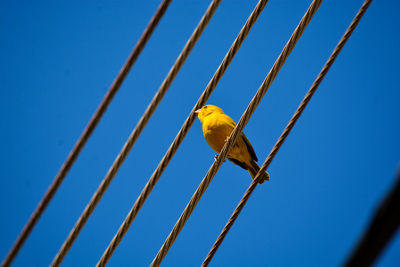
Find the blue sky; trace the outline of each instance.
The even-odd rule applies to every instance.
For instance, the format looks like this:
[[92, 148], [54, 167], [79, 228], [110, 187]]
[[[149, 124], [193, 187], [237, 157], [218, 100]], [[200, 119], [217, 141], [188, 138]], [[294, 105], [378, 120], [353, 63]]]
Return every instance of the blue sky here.
[[[258, 187], [214, 258], [211, 266], [337, 266], [343, 262], [368, 223], [375, 208], [393, 183], [399, 160], [400, 144], [398, 66], [400, 40], [398, 34], [398, 1], [374, 1], [285, 143], [270, 166], [271, 181]], [[0, 117], [1, 166], [0, 185], [0, 210], [2, 217], [0, 228], [0, 258], [4, 257], [38, 203], [101, 100], [158, 6], [159, 1], [1, 1], [0, 6]], [[164, 78], [211, 1], [178, 1], [173, 2], [63, 184], [16, 259], [14, 266], [44, 266], [49, 265]], [[228, 1], [222, 3], [160, 105], [64, 261], [63, 266], [92, 266], [97, 262], [217, 68], [257, 1]], [[244, 130], [262, 163], [363, 1], [326, 0], [322, 5]], [[151, 262], [200, 182], [213, 162], [215, 153], [206, 144], [197, 120], [110, 261], [109, 266], [146, 266]], [[208, 102], [219, 106], [237, 122], [260, 85], [311, 1], [281, 1], [271, 0], [268, 4]], [[249, 173], [227, 161], [222, 166], [164, 261], [162, 266], [199, 266], [251, 181]], [[393, 266], [400, 261], [400, 237], [398, 233], [378, 262], [378, 266]]]

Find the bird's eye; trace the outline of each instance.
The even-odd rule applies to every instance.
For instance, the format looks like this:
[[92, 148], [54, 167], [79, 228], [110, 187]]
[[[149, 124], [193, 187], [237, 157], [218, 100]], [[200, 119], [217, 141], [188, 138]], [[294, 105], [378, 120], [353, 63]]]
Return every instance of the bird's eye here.
[[205, 109], [207, 109], [207, 106], [204, 106]]

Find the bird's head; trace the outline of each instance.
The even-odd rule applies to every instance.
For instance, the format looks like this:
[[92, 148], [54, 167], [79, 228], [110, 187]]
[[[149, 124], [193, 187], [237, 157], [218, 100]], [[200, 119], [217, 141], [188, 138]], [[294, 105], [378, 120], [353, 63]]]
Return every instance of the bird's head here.
[[216, 106], [212, 105], [206, 105], [202, 107], [202, 108], [195, 111], [198, 115], [199, 120], [203, 123], [204, 119], [208, 116], [212, 114], [222, 114], [224, 113], [222, 109]]

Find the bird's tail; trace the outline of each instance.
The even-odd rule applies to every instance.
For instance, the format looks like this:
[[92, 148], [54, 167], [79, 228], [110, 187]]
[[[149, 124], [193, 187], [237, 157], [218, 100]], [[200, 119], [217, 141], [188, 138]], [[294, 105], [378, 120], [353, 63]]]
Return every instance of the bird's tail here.
[[[248, 170], [252, 178], [254, 179], [260, 169], [260, 167], [253, 159], [251, 162], [251, 166], [249, 166]], [[269, 172], [265, 172], [262, 176], [260, 182], [258, 183], [262, 184], [265, 180], [269, 180], [270, 178], [270, 177], [268, 173]]]

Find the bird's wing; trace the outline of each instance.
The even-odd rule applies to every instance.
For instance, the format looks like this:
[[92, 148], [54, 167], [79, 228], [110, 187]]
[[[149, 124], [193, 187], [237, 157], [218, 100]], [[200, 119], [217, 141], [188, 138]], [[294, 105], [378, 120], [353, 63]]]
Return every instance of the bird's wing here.
[[227, 115], [226, 114], [222, 114], [223, 117], [222, 118], [224, 123], [225, 123], [231, 127], [232, 127], [232, 129], [236, 127], [236, 124], [234, 120]]
[[246, 137], [244, 133], [242, 133], [242, 137], [250, 154], [252, 159], [256, 161], [258, 161], [258, 159], [254, 150], [254, 149], [251, 144], [247, 137]]
[[[253, 147], [252, 146], [250, 142], [247, 138], [243, 132], [241, 135], [241, 136], [244, 142], [245, 143], [250, 155], [253, 160], [258, 161], [258, 159], [255, 152]], [[226, 118], [226, 122], [233, 128], [237, 125], [236, 124], [230, 117], [225, 114], [224, 114]], [[234, 162], [235, 163], [239, 165], [238, 163]], [[232, 159], [231, 161], [233, 162]]]
[[248, 167], [245, 163], [233, 158], [228, 158], [228, 160], [229, 160], [235, 164], [246, 170], [248, 169]]

